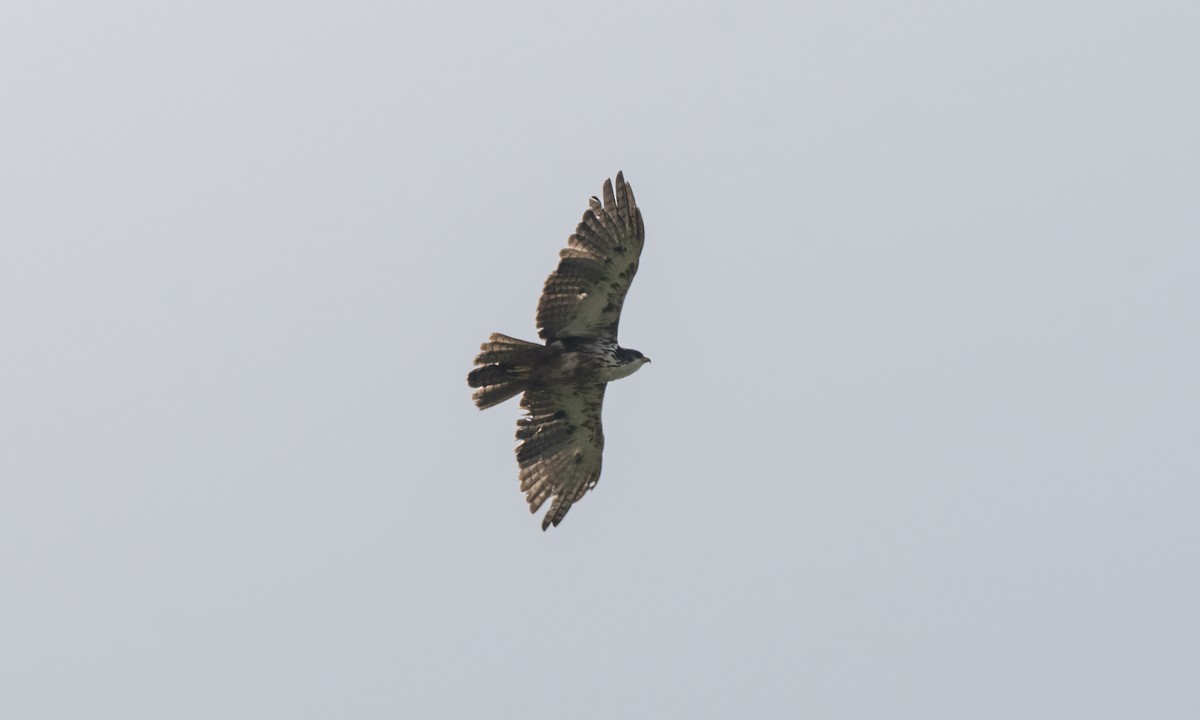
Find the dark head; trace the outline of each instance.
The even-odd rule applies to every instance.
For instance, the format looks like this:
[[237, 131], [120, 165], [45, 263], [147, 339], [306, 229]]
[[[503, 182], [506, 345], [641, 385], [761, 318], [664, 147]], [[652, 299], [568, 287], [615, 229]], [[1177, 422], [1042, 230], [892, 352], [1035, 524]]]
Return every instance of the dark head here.
[[623, 364], [637, 363], [639, 365], [652, 362], [644, 354], [636, 350], [619, 347], [617, 347], [615, 354], [618, 360]]

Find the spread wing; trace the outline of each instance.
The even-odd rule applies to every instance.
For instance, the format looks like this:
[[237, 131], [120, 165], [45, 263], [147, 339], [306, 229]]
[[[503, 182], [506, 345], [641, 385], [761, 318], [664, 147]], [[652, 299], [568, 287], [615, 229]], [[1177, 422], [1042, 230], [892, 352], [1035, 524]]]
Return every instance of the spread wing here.
[[592, 337], [616, 340], [622, 305], [637, 268], [644, 241], [644, 225], [631, 188], [618, 172], [615, 186], [607, 179], [603, 188], [604, 203], [593, 197], [567, 247], [560, 251], [560, 261], [557, 268], [547, 279], [538, 305], [537, 322], [540, 337], [547, 340], [569, 337]]
[[604, 440], [601, 423], [601, 411], [606, 385], [602, 384], [547, 386], [527, 390], [520, 403], [528, 415], [519, 420], [516, 436], [520, 442], [516, 450], [521, 490], [525, 492], [531, 512], [536, 512], [548, 498], [554, 497], [550, 509], [543, 518], [542, 529], [558, 525], [574, 503], [597, 484], [600, 474]]

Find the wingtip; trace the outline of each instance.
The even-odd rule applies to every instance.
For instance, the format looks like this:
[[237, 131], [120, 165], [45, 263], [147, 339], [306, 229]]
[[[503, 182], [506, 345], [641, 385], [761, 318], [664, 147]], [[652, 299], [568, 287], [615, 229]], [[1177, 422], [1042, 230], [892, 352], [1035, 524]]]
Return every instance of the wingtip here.
[[554, 502], [543, 518], [541, 525], [543, 532], [552, 527], [557, 527], [564, 518], [570, 508], [570, 504], [564, 509], [561, 505], [562, 496], [556, 496]]

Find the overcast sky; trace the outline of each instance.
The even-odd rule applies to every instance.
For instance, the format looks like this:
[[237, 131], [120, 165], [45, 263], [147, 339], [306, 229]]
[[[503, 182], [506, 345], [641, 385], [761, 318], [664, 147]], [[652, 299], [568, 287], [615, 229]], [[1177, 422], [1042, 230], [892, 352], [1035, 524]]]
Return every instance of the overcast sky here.
[[[9, 3], [0, 17], [0, 710], [4, 718], [973, 718], [1200, 718], [1200, 321], [1200, 6], [1194, 2], [424, 3], [241, 2]], [[648, 227], [645, 252], [621, 322], [621, 341], [655, 361], [606, 393], [604, 476], [561, 526], [543, 534], [518, 488], [512, 451], [516, 401], [479, 413], [464, 380], [479, 343], [495, 331], [533, 339], [537, 294], [591, 195], [622, 168], [635, 189]]]

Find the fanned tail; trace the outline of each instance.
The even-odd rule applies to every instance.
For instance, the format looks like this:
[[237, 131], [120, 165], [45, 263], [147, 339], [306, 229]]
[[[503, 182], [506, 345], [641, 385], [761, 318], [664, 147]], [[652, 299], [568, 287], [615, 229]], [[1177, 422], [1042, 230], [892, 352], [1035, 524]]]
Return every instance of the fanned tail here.
[[519, 394], [527, 388], [529, 375], [544, 350], [544, 346], [493, 332], [488, 341], [479, 346], [481, 351], [474, 361], [479, 366], [468, 374], [468, 386], [477, 389], [473, 395], [474, 402], [481, 410], [491, 407]]

